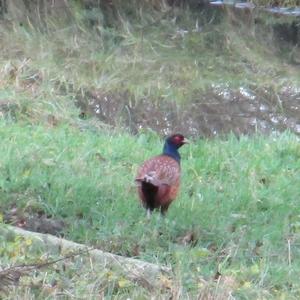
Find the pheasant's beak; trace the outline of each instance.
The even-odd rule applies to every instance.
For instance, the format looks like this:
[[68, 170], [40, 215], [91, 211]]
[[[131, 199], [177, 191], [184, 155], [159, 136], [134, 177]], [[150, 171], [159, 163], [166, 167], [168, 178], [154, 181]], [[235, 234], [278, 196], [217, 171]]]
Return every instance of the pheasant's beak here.
[[181, 142], [184, 144], [189, 144], [190, 142], [187, 138], [183, 138], [185, 139]]

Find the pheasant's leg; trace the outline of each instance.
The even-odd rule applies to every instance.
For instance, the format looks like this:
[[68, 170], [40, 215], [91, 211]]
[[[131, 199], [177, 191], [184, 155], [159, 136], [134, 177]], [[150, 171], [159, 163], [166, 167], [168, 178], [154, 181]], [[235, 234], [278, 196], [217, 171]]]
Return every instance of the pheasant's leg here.
[[169, 202], [168, 204], [164, 204], [166, 205], [161, 206], [160, 211], [162, 216], [165, 216], [166, 213], [170, 204]]
[[147, 219], [150, 219], [151, 217], [151, 211], [148, 207], [147, 212]]

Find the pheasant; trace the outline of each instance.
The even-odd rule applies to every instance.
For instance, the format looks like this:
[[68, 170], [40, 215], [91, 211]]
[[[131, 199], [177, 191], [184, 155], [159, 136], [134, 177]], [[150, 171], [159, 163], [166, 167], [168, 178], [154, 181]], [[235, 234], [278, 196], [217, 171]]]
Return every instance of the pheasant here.
[[166, 213], [171, 203], [176, 197], [179, 190], [180, 182], [180, 175], [181, 171], [180, 164], [180, 155], [178, 151], [179, 148], [188, 142], [184, 136], [180, 134], [175, 134], [168, 137], [165, 141], [162, 154], [146, 160], [138, 170], [136, 178], [138, 194], [142, 204], [146, 208], [148, 218], [154, 209], [159, 209], [163, 215]]

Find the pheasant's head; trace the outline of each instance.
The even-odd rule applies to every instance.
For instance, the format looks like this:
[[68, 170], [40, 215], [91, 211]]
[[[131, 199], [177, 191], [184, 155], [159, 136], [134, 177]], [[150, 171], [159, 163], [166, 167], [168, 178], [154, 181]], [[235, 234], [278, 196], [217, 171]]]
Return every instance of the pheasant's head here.
[[173, 134], [166, 139], [165, 143], [170, 145], [177, 149], [181, 147], [183, 145], [189, 142], [188, 141], [182, 134]]
[[180, 160], [180, 156], [178, 152], [178, 149], [185, 144], [189, 142], [188, 141], [182, 134], [174, 134], [170, 136], [165, 140], [164, 150], [163, 148], [163, 154], [168, 155], [172, 157], [179, 162]]

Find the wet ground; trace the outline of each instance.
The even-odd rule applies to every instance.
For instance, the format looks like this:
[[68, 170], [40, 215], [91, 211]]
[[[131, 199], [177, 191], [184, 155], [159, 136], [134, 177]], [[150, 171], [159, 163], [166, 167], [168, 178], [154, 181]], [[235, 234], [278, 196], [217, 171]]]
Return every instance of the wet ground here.
[[135, 101], [128, 93], [118, 94], [106, 94], [98, 90], [88, 91], [81, 90], [77, 97], [76, 104], [81, 110], [81, 114], [83, 118], [93, 114], [103, 122], [115, 126], [126, 126], [131, 132], [136, 133], [143, 128], [149, 128], [164, 135], [174, 132], [181, 132], [189, 136], [204, 136], [208, 137], [226, 134], [232, 132], [238, 135], [258, 132], [268, 134], [274, 131], [281, 132], [288, 129], [300, 136], [300, 89], [286, 88], [278, 93], [267, 89], [251, 89], [241, 88], [233, 90], [223, 86], [215, 86], [205, 92], [195, 92], [192, 98], [189, 102], [180, 105], [172, 101], [159, 100], [155, 103], [146, 98]]

